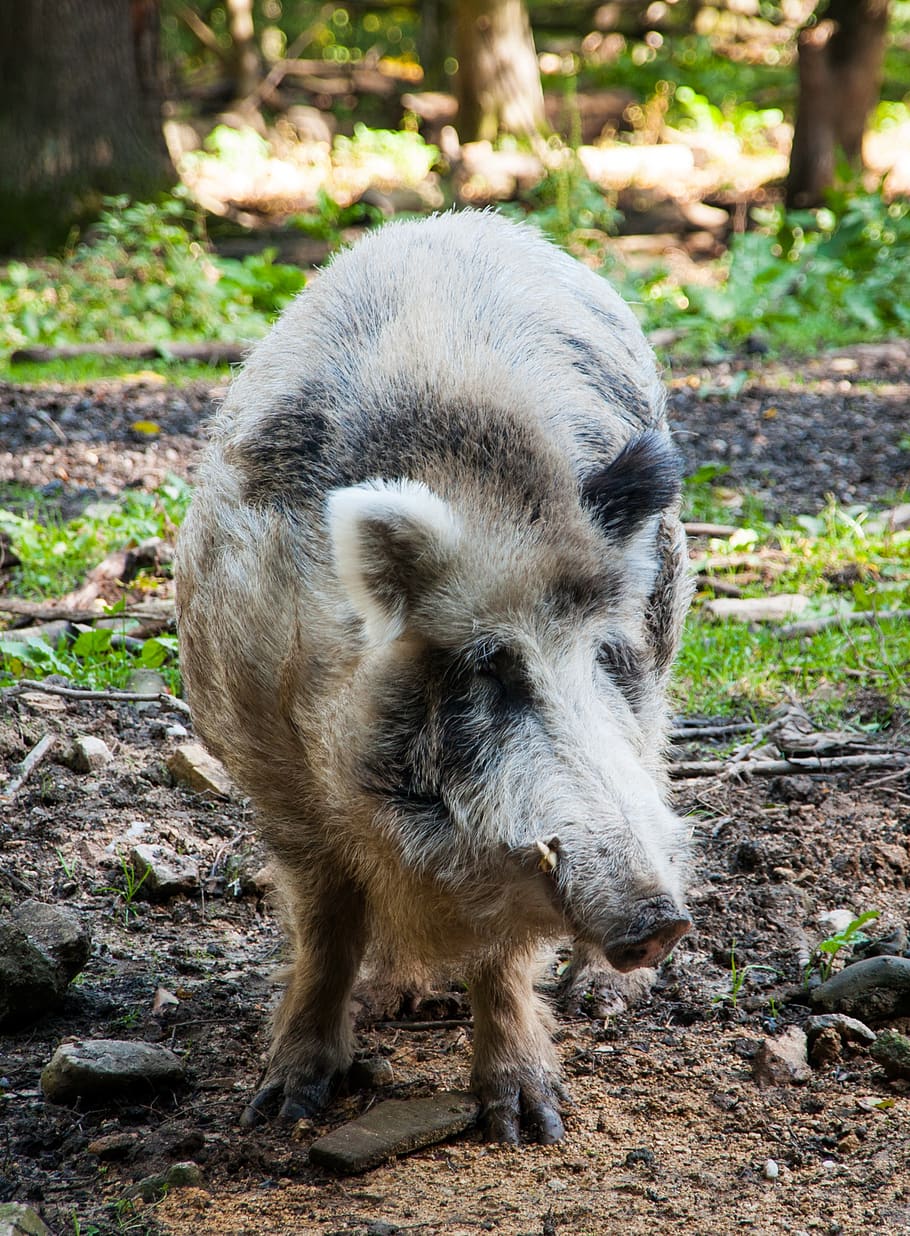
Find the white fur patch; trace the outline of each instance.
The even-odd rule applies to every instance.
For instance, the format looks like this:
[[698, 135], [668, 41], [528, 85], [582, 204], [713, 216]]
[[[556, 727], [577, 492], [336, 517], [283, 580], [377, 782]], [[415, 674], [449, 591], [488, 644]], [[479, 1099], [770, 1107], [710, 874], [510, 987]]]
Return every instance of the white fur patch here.
[[456, 551], [460, 534], [460, 524], [450, 506], [422, 483], [404, 479], [393, 481], [374, 479], [359, 485], [330, 491], [326, 504], [327, 522], [332, 545], [336, 573], [351, 603], [363, 621], [369, 642], [377, 644], [389, 643], [403, 633], [407, 619], [404, 589], [395, 604], [390, 606], [388, 596], [379, 598], [369, 581], [385, 575], [394, 593], [394, 568], [390, 561], [376, 561], [376, 550], [364, 535], [367, 525], [385, 525], [392, 536], [412, 550], [415, 564], [428, 553], [441, 561]]

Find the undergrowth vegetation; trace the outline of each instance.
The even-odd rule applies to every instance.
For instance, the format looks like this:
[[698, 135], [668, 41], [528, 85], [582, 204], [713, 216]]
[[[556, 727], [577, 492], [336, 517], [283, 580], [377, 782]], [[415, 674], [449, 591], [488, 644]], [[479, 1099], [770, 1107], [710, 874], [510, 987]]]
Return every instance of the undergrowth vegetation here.
[[[702, 574], [701, 599], [712, 596], [711, 579], [739, 585], [745, 597], [766, 595], [772, 582], [775, 593], [801, 593], [811, 599], [802, 619], [878, 611], [877, 621], [859, 624], [838, 623], [810, 636], [783, 639], [777, 627], [752, 627], [744, 623], [712, 620], [697, 605], [688, 623], [676, 676], [676, 700], [682, 711], [716, 715], [746, 711], [761, 712], [790, 691], [814, 702], [819, 713], [850, 714], [856, 690], [874, 691], [885, 707], [907, 701], [906, 667], [910, 662], [910, 623], [889, 620], [888, 612], [910, 608], [910, 530], [891, 531], [886, 514], [859, 507], [827, 506], [817, 517], [800, 516], [785, 527], [764, 522], [754, 502], [737, 533], [707, 542], [710, 571]], [[0, 509], [0, 529], [21, 561], [9, 584], [18, 596], [36, 598], [66, 594], [112, 549], [134, 546], [154, 537], [172, 539], [189, 502], [190, 488], [175, 478], [151, 494], [129, 490], [118, 503], [91, 503], [79, 517], [63, 523], [38, 507], [29, 514]], [[121, 602], [106, 609], [107, 626], [86, 630], [53, 646], [36, 639], [24, 643], [13, 630], [0, 635], [0, 683], [61, 673], [75, 683], [91, 687], [124, 686], [135, 668], [160, 668], [172, 690], [180, 690], [173, 635], [142, 641], [129, 639], [131, 624]], [[693, 479], [688, 486], [688, 518], [730, 519], [711, 474]], [[152, 594], [165, 581], [153, 573], [133, 579], [123, 592]]]

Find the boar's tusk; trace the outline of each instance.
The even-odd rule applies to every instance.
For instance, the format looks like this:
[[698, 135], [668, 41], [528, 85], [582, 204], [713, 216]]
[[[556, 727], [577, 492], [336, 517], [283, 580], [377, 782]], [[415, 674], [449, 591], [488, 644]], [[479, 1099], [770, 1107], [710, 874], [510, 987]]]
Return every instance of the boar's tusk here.
[[545, 874], [551, 874], [555, 871], [558, 861], [558, 839], [554, 838], [547, 842], [537, 839], [535, 843], [540, 856], [537, 864], [538, 870]]

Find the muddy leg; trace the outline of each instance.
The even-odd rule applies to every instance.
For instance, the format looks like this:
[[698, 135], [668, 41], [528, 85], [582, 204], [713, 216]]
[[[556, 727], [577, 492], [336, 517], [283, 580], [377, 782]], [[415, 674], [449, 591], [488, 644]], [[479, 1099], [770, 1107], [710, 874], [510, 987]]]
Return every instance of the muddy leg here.
[[365, 908], [362, 892], [346, 879], [327, 877], [318, 882], [311, 870], [298, 886], [306, 889], [306, 900], [297, 894], [290, 904], [293, 932], [294, 960], [286, 991], [274, 1018], [270, 1054], [265, 1081], [240, 1118], [243, 1126], [251, 1126], [277, 1111], [281, 1119], [291, 1121], [316, 1115], [327, 1103], [337, 1082], [348, 1070], [353, 1056], [354, 1038], [350, 1007], [351, 993], [363, 956], [366, 941]]
[[523, 1127], [533, 1139], [544, 1144], [556, 1143], [564, 1134], [559, 1102], [567, 1096], [560, 1083], [555, 1051], [550, 1035], [551, 1015], [533, 989], [534, 955], [530, 949], [490, 957], [476, 970], [471, 987], [475, 1034], [472, 1087], [483, 1104], [482, 1119], [487, 1140], [517, 1144]]

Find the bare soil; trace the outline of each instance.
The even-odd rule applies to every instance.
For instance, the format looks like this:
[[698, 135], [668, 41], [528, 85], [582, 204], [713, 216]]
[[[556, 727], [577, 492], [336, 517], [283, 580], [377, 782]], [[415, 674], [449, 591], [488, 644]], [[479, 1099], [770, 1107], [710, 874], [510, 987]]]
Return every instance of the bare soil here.
[[[420, 1015], [444, 1014], [445, 1024], [424, 1030], [378, 1022], [361, 1030], [364, 1055], [389, 1059], [395, 1080], [385, 1090], [340, 1095], [317, 1128], [239, 1130], [236, 1120], [260, 1073], [283, 936], [256, 874], [265, 860], [244, 802], [207, 799], [174, 785], [164, 765], [177, 743], [174, 714], [158, 707], [21, 696], [0, 706], [0, 762], [8, 771], [49, 731], [58, 742], [10, 806], [0, 808], [0, 910], [30, 896], [79, 910], [94, 933], [93, 955], [60, 1011], [0, 1040], [0, 1199], [34, 1204], [54, 1233], [156, 1232], [223, 1236], [412, 1231], [430, 1234], [679, 1233], [706, 1236], [739, 1232], [876, 1236], [910, 1229], [910, 1097], [904, 1084], [889, 1082], [863, 1049], [846, 1048], [803, 1084], [760, 1088], [752, 1074], [752, 1057], [764, 1039], [810, 1016], [803, 969], [807, 950], [827, 933], [818, 916], [834, 909], [882, 911], [876, 935], [907, 924], [910, 877], [910, 781], [863, 773], [747, 781], [708, 779], [679, 784], [676, 802], [692, 819], [696, 858], [690, 904], [697, 929], [681, 943], [645, 1004], [605, 1020], [579, 1011], [559, 1013], [560, 1050], [572, 1096], [565, 1141], [556, 1147], [491, 1148], [473, 1133], [354, 1178], [334, 1178], [306, 1162], [311, 1140], [384, 1097], [410, 1097], [468, 1085], [472, 1031], [469, 1016], [452, 997]], [[689, 468], [714, 459], [731, 467], [723, 482], [760, 492], [773, 512], [813, 512], [833, 493], [844, 501], [888, 501], [910, 484], [910, 452], [901, 447], [910, 382], [910, 348], [899, 345], [790, 369], [765, 366], [730, 398], [731, 369], [679, 375], [671, 380], [671, 414]], [[191, 475], [211, 399], [207, 390], [138, 382], [0, 390], [0, 501], [14, 484], [40, 484], [65, 513], [129, 484], [154, 485], [169, 471]], [[169, 1045], [187, 1062], [187, 1086], [153, 1100], [68, 1109], [43, 1101], [39, 1073], [66, 1036], [144, 1039]], [[203, 875], [197, 893], [165, 902], [124, 902], [118, 852], [139, 835], [198, 858]], [[202, 1182], [150, 1201], [127, 1198], [133, 1184], [186, 1159], [199, 1164]], [[104, 737], [115, 760], [98, 774], [75, 773], [65, 758], [77, 734]], [[739, 965], [754, 965], [734, 1007], [729, 999], [732, 942]], [[885, 730], [888, 746], [910, 746], [900, 715]], [[151, 440], [130, 428], [138, 420], [162, 427]], [[154, 1012], [159, 986], [178, 999]]]

